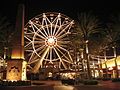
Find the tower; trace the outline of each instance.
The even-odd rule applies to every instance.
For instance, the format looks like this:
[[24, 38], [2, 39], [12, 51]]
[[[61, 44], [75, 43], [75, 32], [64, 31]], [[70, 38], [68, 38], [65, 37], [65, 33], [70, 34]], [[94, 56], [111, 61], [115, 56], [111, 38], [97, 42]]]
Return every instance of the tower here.
[[24, 5], [22, 4], [21, 3], [18, 7], [17, 15], [16, 20], [16, 24], [14, 37], [12, 43], [12, 52], [11, 59], [7, 60], [7, 75], [6, 79], [9, 80], [26, 80], [26, 64], [27, 64], [25, 60], [24, 59]]

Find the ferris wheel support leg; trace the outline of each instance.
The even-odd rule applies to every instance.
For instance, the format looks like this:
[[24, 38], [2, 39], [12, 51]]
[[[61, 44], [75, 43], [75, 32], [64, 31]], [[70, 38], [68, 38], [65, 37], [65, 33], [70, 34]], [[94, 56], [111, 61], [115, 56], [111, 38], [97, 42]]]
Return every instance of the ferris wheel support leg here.
[[33, 69], [33, 73], [37, 73], [38, 70], [41, 65], [42, 68], [42, 63], [44, 58], [49, 50], [49, 48], [48, 46], [41, 58], [40, 61], [39, 60]]

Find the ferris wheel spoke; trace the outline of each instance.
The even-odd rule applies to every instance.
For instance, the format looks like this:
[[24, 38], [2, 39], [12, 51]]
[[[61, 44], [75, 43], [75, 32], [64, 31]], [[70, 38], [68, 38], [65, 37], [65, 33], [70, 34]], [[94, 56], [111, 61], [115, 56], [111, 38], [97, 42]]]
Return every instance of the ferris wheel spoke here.
[[36, 55], [34, 55], [31, 61], [28, 62], [31, 63], [35, 63], [41, 59]]
[[56, 47], [56, 48], [64, 57], [65, 58], [69, 61], [71, 60], [64, 54], [66, 53], [63, 53], [60, 49]]
[[57, 30], [57, 33], [56, 31], [55, 36], [57, 36], [61, 31], [62, 30], [65, 28], [65, 25], [61, 24]]
[[50, 33], [51, 37], [53, 33], [52, 31], [53, 31], [52, 27], [53, 29], [53, 24], [51, 22], [50, 27]]
[[28, 61], [28, 64], [32, 64], [37, 62], [37, 61], [40, 59], [35, 56], [37, 55], [34, 55], [31, 60]]
[[[46, 48], [44, 44], [43, 46], [39, 47], [36, 48], [35, 46], [36, 52], [38, 52], [42, 49], [44, 52], [45, 47]], [[39, 54], [40, 54], [41, 53], [39, 53]]]
[[44, 39], [39, 37], [40, 36], [35, 35], [37, 36], [34, 36], [34, 41], [38, 41], [41, 42], [42, 41], [43, 43]]
[[32, 42], [33, 41], [28, 38], [29, 37], [24, 36], [28, 41]]
[[43, 15], [43, 16], [48, 23], [50, 24], [51, 22], [45, 14], [44, 12]]
[[[33, 22], [33, 27], [34, 25], [33, 29], [35, 27], [37, 30], [37, 32], [40, 32], [42, 36], [46, 37], [46, 35], [36, 26]], [[36, 32], [35, 31], [35, 33], [36, 33]]]
[[64, 51], [68, 52], [66, 49], [58, 45], [56, 46], [58, 47]]
[[31, 52], [32, 54], [33, 50], [24, 50], [27, 52]]
[[53, 32], [53, 36], [55, 34], [57, 26], [58, 26], [57, 23], [58, 25], [58, 21], [57, 19]]
[[54, 19], [51, 23], [54, 23], [52, 24], [57, 23], [55, 22], [59, 19], [57, 18], [60, 18], [60, 12]]
[[30, 39], [31, 41], [33, 38], [34, 34], [24, 34], [27, 35], [23, 37], [26, 38], [26, 37]]
[[44, 43], [42, 42], [46, 43], [45, 42], [43, 38], [45, 37], [42, 37], [42, 38], [36, 35], [35, 37], [34, 35], [33, 41], [36, 42], [41, 43], [39, 42]]
[[63, 39], [61, 38], [67, 37], [65, 36], [69, 34], [69, 32], [67, 32], [63, 34], [62, 35], [57, 37], [59, 39]]
[[65, 49], [59, 46], [58, 47], [66, 51], [71, 61], [72, 62], [73, 62], [72, 58], [68, 50]]
[[[32, 31], [33, 30], [32, 28], [27, 30], [28, 30], [25, 32], [25, 34], [31, 35], [34, 34], [34, 31]], [[32, 29], [32, 30], [31, 29]]]
[[44, 27], [45, 26], [41, 26], [41, 30], [42, 28], [43, 30], [46, 35], [47, 37], [48, 35], [48, 34]]
[[54, 35], [54, 36], [58, 36], [57, 35], [60, 31], [62, 29], [62, 25], [60, 25]]
[[[44, 16], [42, 24], [44, 26], [45, 25], [47, 29], [48, 35], [49, 37], [50, 34], [48, 24], [46, 19], [47, 19], [45, 14], [45, 18]], [[50, 23], [50, 22], [49, 21], [49, 23]]]
[[[45, 21], [45, 18], [43, 18], [42, 23], [42, 28], [48, 37], [50, 35], [48, 27], [48, 25], [45, 25], [44, 27], [44, 23], [48, 23]], [[47, 26], [47, 30], [44, 28]]]
[[38, 44], [45, 43], [45, 41], [34, 41], [35, 44]]
[[53, 36], [55, 34], [57, 26], [61, 26], [61, 22], [60, 13], [57, 17], [57, 21], [56, 21], [54, 30], [53, 31]]
[[43, 48], [40, 46], [44, 46], [42, 45], [36, 44], [32, 45], [36, 48], [34, 49], [39, 48]]
[[[25, 32], [26, 37], [27, 36], [31, 36], [34, 35], [34, 32]], [[31, 30], [30, 29], [30, 31], [31, 31]]]
[[73, 63], [73, 60], [69, 52], [68, 53], [69, 57], [72, 63]]
[[45, 32], [43, 32], [47, 37], [48, 35], [44, 27], [44, 18], [42, 21], [42, 24], [38, 25], [40, 24], [34, 23], [34, 24], [39, 27], [40, 31], [44, 30], [43, 31]]
[[29, 45], [33, 43], [31, 42], [30, 42], [24, 46], [25, 48], [29, 46]]
[[31, 61], [33, 57], [33, 55], [36, 53], [33, 51], [29, 59], [29, 61]]
[[40, 60], [38, 59], [28, 62], [28, 64], [32, 64], [37, 62], [38, 61]]
[[64, 48], [62, 48], [62, 47], [58, 45], [58, 47], [67, 52], [71, 61], [72, 62], [73, 62], [72, 58], [69, 52], [69, 51]]
[[73, 63], [67, 60], [63, 59], [62, 60], [70, 64], [71, 64]]
[[64, 67], [66, 69], [67, 69], [66, 65], [65, 65], [60, 56], [55, 48], [54, 49], [55, 51], [60, 60], [60, 61]]
[[73, 21], [72, 21], [62, 30], [56, 37], [60, 36], [63, 32], [66, 32], [66, 29], [68, 33], [73, 23]]
[[48, 51], [44, 59], [44, 60], [49, 61], [50, 60], [49, 57], [49, 53], [51, 52]]
[[57, 41], [58, 45], [60, 44], [60, 46], [65, 44], [65, 45], [71, 42], [69, 41]]
[[46, 48], [45, 46], [44, 48], [38, 51], [36, 51], [36, 53], [40, 58], [41, 56], [44, 52], [45, 52]]
[[34, 24], [32, 22], [31, 26], [35, 34], [36, 31], [34, 27]]
[[33, 26], [33, 23], [30, 19], [29, 24], [30, 24], [33, 31], [30, 30], [28, 31], [35, 32], [35, 30]]
[[37, 36], [44, 40], [46, 38], [36, 32], [33, 38], [35, 39], [36, 37]]
[[52, 48], [50, 48], [50, 62], [52, 62]]
[[[54, 61], [58, 61], [60, 59], [58, 58], [56, 59], [52, 59], [52, 63]], [[47, 59], [43, 59], [46, 61], [50, 61], [49, 58]]]

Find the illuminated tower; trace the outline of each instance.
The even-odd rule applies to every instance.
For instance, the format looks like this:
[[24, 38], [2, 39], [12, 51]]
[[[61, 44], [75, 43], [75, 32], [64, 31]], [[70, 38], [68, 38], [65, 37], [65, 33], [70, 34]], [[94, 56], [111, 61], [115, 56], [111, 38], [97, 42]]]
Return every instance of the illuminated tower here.
[[12, 44], [12, 52], [11, 59], [7, 61], [7, 75], [6, 79], [9, 80], [25, 80], [26, 78], [26, 64], [27, 64], [24, 60], [24, 5], [20, 4], [18, 7], [18, 10], [16, 19], [16, 23], [15, 32]]

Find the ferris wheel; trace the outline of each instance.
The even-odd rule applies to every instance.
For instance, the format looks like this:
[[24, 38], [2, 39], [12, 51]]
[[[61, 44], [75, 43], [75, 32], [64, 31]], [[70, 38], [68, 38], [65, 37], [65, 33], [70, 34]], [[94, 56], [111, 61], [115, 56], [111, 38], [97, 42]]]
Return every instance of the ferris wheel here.
[[49, 13], [44, 13], [39, 15], [35, 17], [30, 20], [29, 21], [25, 26], [24, 30], [25, 48], [25, 57], [27, 61], [28, 59], [28, 63], [33, 69], [35, 73], [39, 68], [44, 66], [44, 64], [49, 63], [59, 62], [58, 63], [58, 67], [61, 68], [67, 69], [68, 68], [68, 64], [72, 64], [73, 62], [72, 58], [69, 51], [69, 48], [67, 47], [70, 41], [69, 41], [68, 37], [70, 33], [71, 28], [73, 28], [74, 24], [74, 20], [70, 19], [70, 18], [60, 13], [52, 12], [47, 12]]

